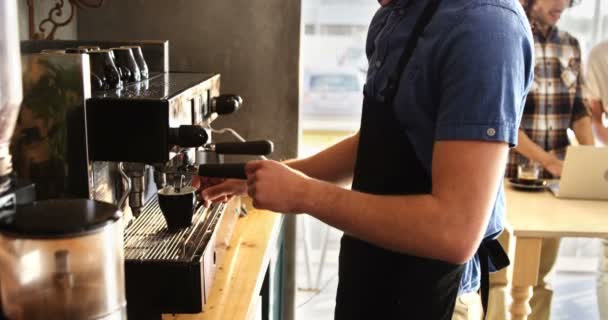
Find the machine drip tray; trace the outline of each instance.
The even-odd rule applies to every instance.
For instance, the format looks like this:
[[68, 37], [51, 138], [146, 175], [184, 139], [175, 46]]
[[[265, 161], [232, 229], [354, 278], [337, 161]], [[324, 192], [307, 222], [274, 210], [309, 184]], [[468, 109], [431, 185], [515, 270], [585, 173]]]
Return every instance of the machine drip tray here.
[[216, 271], [216, 234], [227, 205], [220, 203], [214, 204], [209, 208], [200, 208], [193, 217], [193, 224], [189, 227], [173, 233], [168, 229], [155, 197], [146, 206], [139, 217], [126, 229], [124, 242], [127, 307], [129, 319], [161, 319], [161, 314], [184, 313], [202, 313]]

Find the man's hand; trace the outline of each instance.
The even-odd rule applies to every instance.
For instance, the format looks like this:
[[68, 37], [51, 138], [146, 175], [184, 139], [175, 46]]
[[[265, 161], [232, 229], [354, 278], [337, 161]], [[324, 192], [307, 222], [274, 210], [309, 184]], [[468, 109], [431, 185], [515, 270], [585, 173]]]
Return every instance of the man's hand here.
[[555, 176], [561, 176], [563, 166], [563, 162], [559, 159], [553, 154], [546, 151], [529, 138], [523, 130], [519, 130], [519, 134], [518, 137], [519, 141], [519, 145], [514, 149], [528, 159], [535, 161], [541, 164], [543, 168]]
[[312, 199], [304, 199], [307, 189], [307, 185], [312, 179], [284, 164], [275, 161], [267, 160], [248, 162], [246, 166], [248, 195], [252, 198], [254, 207], [282, 213], [300, 213], [299, 210], [301, 201], [309, 201]]
[[275, 161], [264, 160], [262, 161], [252, 161], [247, 163], [246, 168], [247, 180], [239, 180], [229, 179], [217, 185], [205, 188], [201, 193], [205, 206], [214, 201], [226, 201], [236, 195], [241, 195], [246, 193], [252, 198], [254, 207], [260, 209], [264, 209], [282, 213], [298, 213], [299, 203], [304, 197], [307, 182], [313, 180], [297, 170], [292, 169], [286, 165]]
[[210, 203], [218, 201], [225, 202], [231, 199], [233, 196], [245, 194], [247, 191], [247, 184], [245, 180], [228, 179], [217, 185], [211, 186], [204, 188], [201, 194], [205, 207], [208, 207]]
[[560, 177], [562, 172], [563, 166], [563, 161], [559, 159], [554, 155], [551, 154], [550, 158], [548, 160], [541, 164], [543, 167], [553, 175], [557, 177]]

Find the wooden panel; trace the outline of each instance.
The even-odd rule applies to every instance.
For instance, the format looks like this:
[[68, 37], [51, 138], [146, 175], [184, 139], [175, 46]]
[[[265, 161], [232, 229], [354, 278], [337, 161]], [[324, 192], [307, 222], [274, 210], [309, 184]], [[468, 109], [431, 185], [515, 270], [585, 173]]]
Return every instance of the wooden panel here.
[[194, 320], [247, 319], [249, 315], [254, 314], [262, 283], [272, 255], [279, 237], [282, 218], [279, 214], [267, 211], [253, 209], [249, 199], [244, 199], [249, 211], [247, 216], [238, 220], [235, 227], [230, 244], [225, 250], [222, 265], [218, 268], [212, 289], [204, 312], [200, 314], [163, 315], [163, 320]]

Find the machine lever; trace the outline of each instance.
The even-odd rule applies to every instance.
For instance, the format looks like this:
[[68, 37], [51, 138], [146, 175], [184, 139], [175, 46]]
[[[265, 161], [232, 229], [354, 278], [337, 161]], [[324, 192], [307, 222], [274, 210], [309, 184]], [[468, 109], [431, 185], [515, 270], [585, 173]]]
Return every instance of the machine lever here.
[[216, 143], [211, 145], [212, 150], [219, 154], [254, 155], [268, 155], [272, 153], [274, 146], [272, 142], [268, 140], [260, 140], [258, 141], [237, 142], [221, 143]]

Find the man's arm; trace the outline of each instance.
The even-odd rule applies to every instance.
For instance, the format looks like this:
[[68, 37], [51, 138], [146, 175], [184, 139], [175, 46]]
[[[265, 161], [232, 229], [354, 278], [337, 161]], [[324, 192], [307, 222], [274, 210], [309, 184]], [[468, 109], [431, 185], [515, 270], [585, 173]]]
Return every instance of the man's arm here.
[[[288, 160], [283, 163], [293, 169], [315, 179], [335, 183], [339, 183], [344, 182], [352, 178], [354, 169], [359, 139], [359, 132], [318, 153], [308, 158]], [[231, 196], [245, 194], [247, 191], [247, 186], [244, 180], [229, 179], [219, 184], [205, 188], [202, 192], [202, 196], [206, 207], [210, 202], [217, 201], [227, 201]]]
[[[583, 96], [585, 91], [584, 86], [585, 83], [582, 70], [577, 77], [576, 86], [576, 90], [572, 110], [572, 118], [570, 127], [574, 132], [579, 144], [582, 145], [595, 145], [595, 140], [593, 136], [592, 123], [592, 116], [591, 111]], [[577, 40], [575, 47], [579, 58], [581, 55], [581, 51]]]
[[602, 121], [602, 117], [605, 111], [601, 97], [601, 92], [600, 87], [604, 84], [602, 80], [603, 76], [605, 55], [605, 46], [595, 46], [589, 55], [587, 66], [587, 72], [585, 84], [586, 90], [586, 96], [591, 113], [593, 130], [598, 140], [604, 144], [608, 144], [608, 128], [605, 127]]
[[582, 145], [595, 145], [595, 140], [593, 135], [592, 126], [592, 117], [587, 116], [577, 119], [579, 120], [574, 121], [572, 125], [572, 129], [574, 132], [579, 144]]
[[590, 100], [590, 106], [592, 114], [592, 124], [595, 134], [599, 141], [604, 144], [608, 144], [608, 128], [604, 127], [602, 119], [604, 112], [603, 104], [601, 100]]
[[249, 192], [256, 207], [284, 213], [305, 212], [351, 235], [387, 249], [419, 256], [428, 257], [458, 264], [468, 261], [475, 253], [484, 235], [503, 174], [508, 150], [507, 144], [498, 142], [466, 141], [440, 141], [435, 143], [432, 170], [433, 193], [422, 195], [384, 196], [351, 191], [306, 176], [277, 162], [265, 161], [250, 162], [247, 167]]
[[313, 178], [329, 182], [336, 183], [343, 182], [352, 178], [354, 169], [359, 139], [359, 132], [308, 158], [289, 160], [284, 162], [288, 166]]
[[514, 149], [525, 157], [539, 163], [543, 167], [552, 174], [560, 177], [563, 165], [563, 161], [558, 158], [553, 154], [547, 152], [533, 141], [529, 137], [523, 130], [519, 130], [518, 135], [518, 146]]

